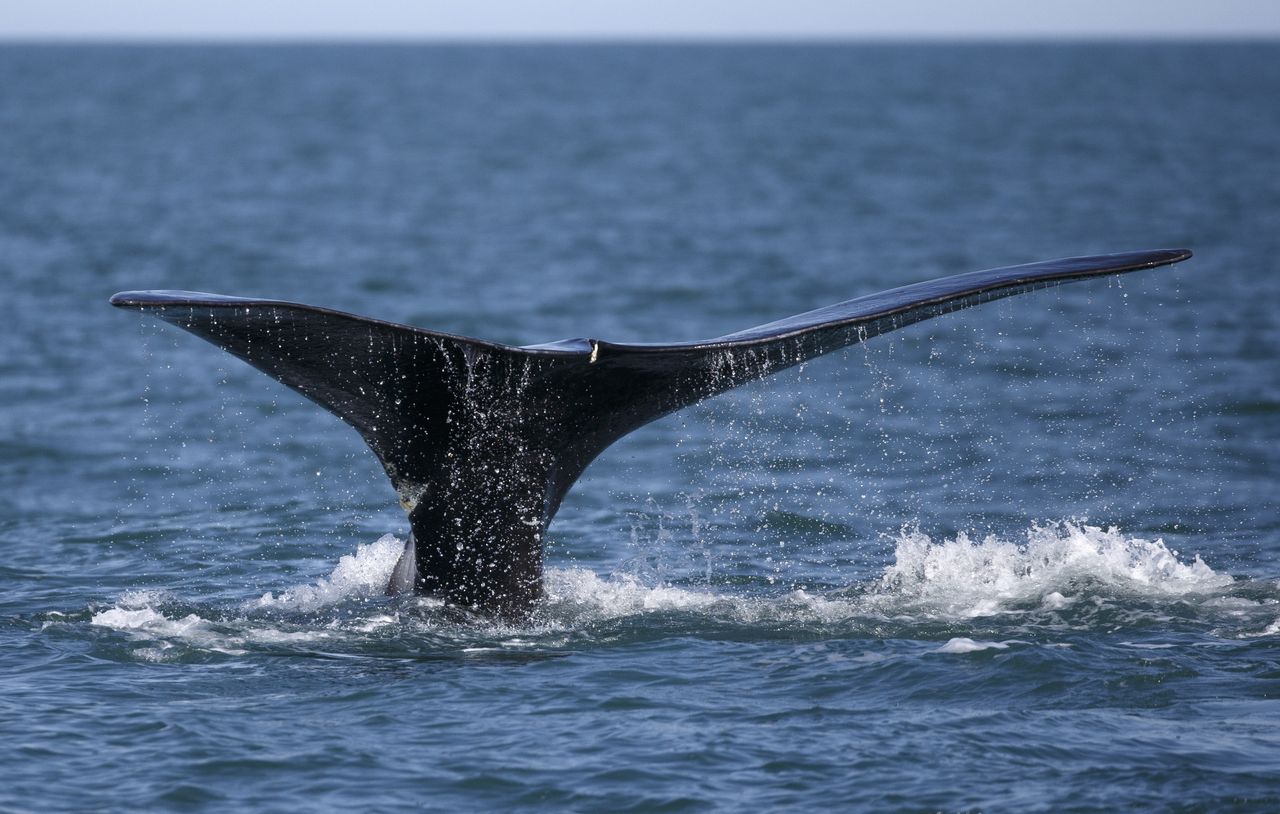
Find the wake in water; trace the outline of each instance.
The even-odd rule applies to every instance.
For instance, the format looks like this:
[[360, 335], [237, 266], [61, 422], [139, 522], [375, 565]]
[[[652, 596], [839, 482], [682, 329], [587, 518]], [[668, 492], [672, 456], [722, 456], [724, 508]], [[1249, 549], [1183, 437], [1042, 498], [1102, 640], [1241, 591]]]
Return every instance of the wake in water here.
[[[989, 537], [976, 542], [964, 536], [936, 542], [918, 530], [903, 530], [896, 540], [894, 559], [876, 579], [823, 595], [759, 586], [734, 592], [645, 583], [631, 575], [600, 576], [583, 568], [548, 569], [545, 601], [529, 626], [515, 628], [466, 617], [429, 598], [383, 596], [383, 590], [404, 544], [389, 534], [343, 558], [326, 578], [227, 608], [187, 607], [170, 595], [150, 592], [125, 593], [113, 606], [74, 619], [128, 635], [132, 657], [153, 660], [182, 659], [197, 653], [304, 652], [308, 654], [372, 654], [389, 656], [581, 647], [625, 637], [662, 635], [752, 636], [859, 636], [944, 642], [939, 652], [960, 653], [1008, 647], [1002, 636], [1050, 639], [1076, 630], [1110, 631], [1192, 624], [1232, 637], [1274, 635], [1280, 628], [1280, 593], [1274, 585], [1253, 583], [1214, 571], [1196, 555], [1188, 560], [1162, 543], [1074, 522], [1031, 527], [1021, 542]], [[49, 624], [74, 620], [50, 615]]]

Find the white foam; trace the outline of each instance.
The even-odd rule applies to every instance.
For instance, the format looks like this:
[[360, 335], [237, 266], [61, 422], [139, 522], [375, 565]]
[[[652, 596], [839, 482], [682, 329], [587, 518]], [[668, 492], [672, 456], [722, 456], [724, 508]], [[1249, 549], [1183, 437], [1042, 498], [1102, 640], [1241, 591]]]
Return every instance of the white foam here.
[[588, 611], [600, 618], [616, 618], [654, 611], [702, 609], [727, 599], [712, 593], [689, 590], [664, 584], [653, 586], [645, 585], [632, 575], [616, 575], [608, 579], [603, 579], [592, 571], [580, 568], [550, 568], [545, 571], [544, 588], [549, 605]]
[[1067, 597], [1057, 591], [1051, 591], [1043, 597], [1041, 607], [1045, 610], [1061, 610], [1074, 604], [1075, 600]]
[[[213, 622], [195, 613], [177, 614], [166, 613], [165, 604], [173, 599], [167, 594], [151, 591], [130, 591], [121, 595], [113, 607], [93, 614], [91, 624], [124, 632], [136, 640], [150, 642], [152, 646], [135, 650], [135, 656], [151, 661], [163, 661], [175, 655], [174, 645], [179, 643], [207, 650], [236, 655], [246, 654], [245, 646], [253, 644], [297, 644], [329, 639], [346, 635], [336, 619], [325, 626], [311, 626], [290, 630], [251, 617]], [[243, 609], [250, 614], [257, 609], [312, 611], [349, 599], [382, 594], [390, 574], [403, 548], [403, 542], [390, 535], [386, 535], [373, 543], [359, 546], [354, 554], [342, 557], [329, 576], [314, 583], [290, 589], [277, 596], [269, 593], [245, 605]], [[354, 620], [358, 632], [370, 632], [395, 621], [393, 616], [378, 614], [370, 618]]]
[[976, 640], [965, 637], [954, 637], [933, 652], [956, 654], [972, 653], [992, 649], [1004, 650], [1009, 648], [1010, 644], [1021, 643], [1014, 641], [988, 641]]
[[[964, 534], [937, 542], [917, 530], [903, 530], [894, 541], [894, 560], [874, 579], [829, 596], [797, 589], [785, 594], [746, 594], [713, 588], [651, 584], [631, 573], [603, 577], [585, 568], [547, 568], [545, 576], [546, 598], [531, 627], [512, 629], [498, 647], [545, 646], [558, 632], [580, 630], [594, 623], [655, 613], [672, 613], [739, 624], [853, 625], [879, 631], [901, 627], [907, 636], [912, 625], [940, 620], [951, 622], [1003, 614], [1056, 614], [1075, 607], [1135, 597], [1165, 601], [1199, 595], [1198, 603], [1220, 615], [1233, 615], [1240, 603], [1259, 604], [1220, 593], [1234, 580], [1209, 568], [1197, 557], [1185, 562], [1161, 541], [1136, 538], [1080, 523], [1066, 522], [1032, 527], [1018, 542], [988, 537], [977, 543]], [[180, 652], [179, 644], [227, 653], [246, 653], [246, 648], [359, 638], [390, 627], [423, 626], [425, 631], [447, 631], [465, 652], [492, 649], [495, 642], [474, 640], [505, 630], [501, 625], [457, 626], [456, 619], [413, 611], [406, 615], [399, 603], [370, 602], [354, 615], [347, 609], [327, 620], [310, 617], [293, 624], [281, 620], [280, 612], [313, 613], [355, 599], [380, 598], [403, 548], [402, 541], [388, 534], [340, 559], [328, 577], [244, 603], [231, 617], [168, 610], [178, 602], [162, 592], [134, 591], [122, 595], [112, 607], [92, 614], [91, 624], [121, 631], [149, 646], [134, 652], [140, 658], [163, 660]], [[954, 654], [1006, 648], [1014, 642], [955, 637], [938, 647], [936, 652]], [[1250, 635], [1277, 635], [1280, 620]], [[424, 598], [413, 607], [430, 611], [442, 603]], [[1258, 609], [1274, 620], [1273, 601]], [[1258, 619], [1254, 631], [1267, 623]]]
[[383, 595], [393, 570], [404, 548], [404, 542], [387, 533], [373, 543], [360, 545], [354, 554], [343, 556], [328, 577], [317, 580], [315, 584], [290, 588], [278, 595], [268, 592], [249, 605], [254, 608], [273, 608], [291, 610], [312, 611], [350, 599]]
[[144, 631], [162, 636], [183, 636], [200, 629], [207, 627], [207, 621], [196, 615], [189, 614], [179, 619], [171, 619], [150, 607], [132, 608], [117, 606], [94, 615], [90, 622], [95, 625], [120, 630]]
[[1086, 588], [1109, 594], [1162, 598], [1217, 592], [1233, 584], [1233, 577], [1213, 571], [1197, 556], [1185, 563], [1161, 541], [1124, 536], [1119, 531], [1066, 521], [1031, 527], [1024, 542], [1013, 543], [990, 536], [977, 543], [964, 534], [936, 543], [918, 530], [903, 530], [896, 542], [894, 563], [885, 569], [874, 591], [881, 598], [912, 605], [928, 606], [947, 616], [966, 618], [994, 615], [1012, 606], [1034, 603], [1051, 610], [1066, 607]]
[[157, 595], [140, 592], [129, 592], [123, 596], [115, 607], [94, 614], [89, 622], [93, 625], [120, 631], [139, 641], [153, 642], [153, 646], [134, 651], [136, 657], [149, 661], [165, 661], [173, 655], [175, 641], [207, 650], [242, 656], [245, 652], [240, 646], [245, 642], [242, 637], [224, 634], [214, 629], [209, 621], [196, 614], [186, 614], [179, 617], [170, 617], [146, 603], [148, 596], [156, 599]]
[[1251, 638], [1259, 638], [1280, 635], [1280, 617], [1260, 630], [1239, 632], [1234, 635], [1238, 638], [1246, 639]]

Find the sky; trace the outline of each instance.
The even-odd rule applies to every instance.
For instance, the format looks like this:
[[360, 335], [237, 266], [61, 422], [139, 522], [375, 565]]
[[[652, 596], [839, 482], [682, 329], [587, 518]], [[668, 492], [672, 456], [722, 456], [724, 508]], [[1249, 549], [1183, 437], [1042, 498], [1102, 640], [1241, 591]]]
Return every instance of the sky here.
[[967, 38], [1280, 38], [1280, 2], [1269, 0], [899, 0], [527, 0], [203, 0], [0, 0], [0, 39], [431, 39], [770, 39]]

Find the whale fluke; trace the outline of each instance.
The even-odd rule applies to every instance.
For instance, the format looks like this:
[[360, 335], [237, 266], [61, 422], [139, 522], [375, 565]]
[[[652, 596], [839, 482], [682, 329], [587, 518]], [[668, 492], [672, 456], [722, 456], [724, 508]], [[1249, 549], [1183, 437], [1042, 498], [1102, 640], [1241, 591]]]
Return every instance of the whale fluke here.
[[1190, 257], [1188, 250], [1160, 250], [1063, 259], [962, 274], [884, 291], [709, 340], [635, 344], [579, 339], [519, 347], [431, 331], [296, 303], [179, 291], [131, 291], [112, 296], [111, 305], [145, 312], [199, 335], [327, 408], [355, 428], [379, 458], [408, 515], [413, 532], [393, 582], [471, 609], [508, 618], [522, 618], [542, 594], [543, 536], [567, 491], [594, 458], [620, 437], [671, 412], [826, 353], [941, 314], [1044, 287], [1171, 264]]

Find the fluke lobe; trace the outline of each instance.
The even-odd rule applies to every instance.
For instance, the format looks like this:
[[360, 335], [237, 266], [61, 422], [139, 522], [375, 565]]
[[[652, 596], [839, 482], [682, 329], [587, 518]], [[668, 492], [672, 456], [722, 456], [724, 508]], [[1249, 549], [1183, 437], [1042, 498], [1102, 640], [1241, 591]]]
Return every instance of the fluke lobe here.
[[545, 531], [569, 489], [593, 459], [620, 437], [673, 411], [835, 350], [951, 311], [1053, 285], [1167, 265], [1189, 258], [1191, 251], [1173, 249], [1070, 258], [966, 273], [880, 292], [709, 340], [632, 344], [578, 338], [520, 348], [411, 327], [302, 304], [181, 291], [130, 291], [112, 296], [111, 305], [143, 311], [196, 334], [321, 404], [355, 428], [381, 461], [409, 517], [412, 533], [388, 589], [434, 595], [449, 603], [511, 620], [525, 616], [541, 595]]

